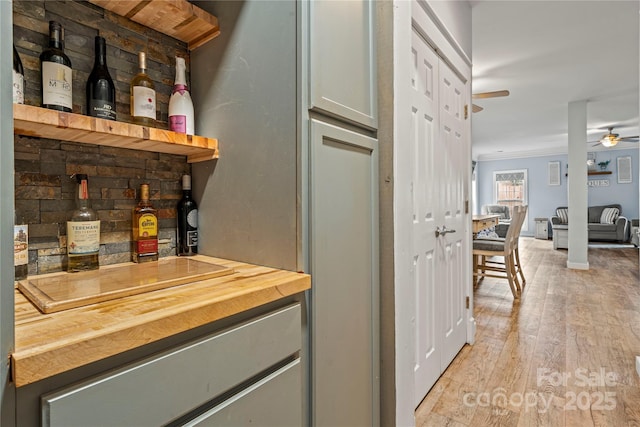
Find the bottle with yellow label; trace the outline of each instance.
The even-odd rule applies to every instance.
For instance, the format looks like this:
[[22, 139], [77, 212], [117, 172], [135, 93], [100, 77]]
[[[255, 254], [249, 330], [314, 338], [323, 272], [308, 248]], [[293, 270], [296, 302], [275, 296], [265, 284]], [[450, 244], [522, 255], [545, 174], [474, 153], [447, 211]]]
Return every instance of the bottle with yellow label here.
[[157, 211], [150, 202], [149, 189], [149, 184], [142, 184], [140, 190], [140, 201], [133, 211], [133, 261], [139, 263], [158, 260], [158, 226]]

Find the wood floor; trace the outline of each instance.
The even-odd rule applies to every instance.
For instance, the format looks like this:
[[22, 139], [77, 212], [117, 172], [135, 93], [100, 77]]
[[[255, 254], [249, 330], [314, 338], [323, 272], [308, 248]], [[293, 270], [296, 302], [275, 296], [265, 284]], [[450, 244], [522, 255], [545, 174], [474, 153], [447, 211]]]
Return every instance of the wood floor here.
[[520, 243], [521, 259], [527, 281], [520, 302], [514, 302], [508, 283], [499, 279], [484, 279], [475, 292], [476, 343], [464, 347], [416, 410], [416, 426], [640, 426], [640, 379], [635, 367], [635, 356], [640, 354], [640, 285], [637, 249], [589, 249], [590, 270], [586, 271], [566, 269], [567, 250], [552, 250], [552, 242], [523, 237]]

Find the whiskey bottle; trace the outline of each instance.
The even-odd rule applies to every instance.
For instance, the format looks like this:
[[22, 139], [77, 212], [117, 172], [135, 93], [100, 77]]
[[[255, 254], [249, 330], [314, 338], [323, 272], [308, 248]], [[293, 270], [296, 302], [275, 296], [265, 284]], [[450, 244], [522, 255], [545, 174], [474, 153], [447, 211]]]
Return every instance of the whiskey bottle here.
[[133, 225], [133, 261], [139, 263], [158, 260], [158, 226], [157, 211], [150, 202], [149, 197], [149, 184], [142, 184], [140, 190], [140, 200], [137, 206], [134, 208], [132, 221]]
[[15, 273], [14, 280], [21, 280], [26, 278], [28, 274], [28, 225], [14, 225], [14, 259]]
[[178, 222], [177, 233], [177, 256], [189, 256], [197, 254], [198, 234], [198, 211], [196, 202], [192, 199], [191, 190], [191, 175], [184, 175], [182, 179], [183, 195], [177, 206], [177, 218]]
[[89, 205], [88, 178], [86, 174], [76, 174], [75, 177], [78, 183], [78, 190], [77, 209], [73, 211], [71, 218], [67, 223], [67, 247], [68, 261], [67, 272], [75, 272], [99, 269], [100, 222], [96, 213]]

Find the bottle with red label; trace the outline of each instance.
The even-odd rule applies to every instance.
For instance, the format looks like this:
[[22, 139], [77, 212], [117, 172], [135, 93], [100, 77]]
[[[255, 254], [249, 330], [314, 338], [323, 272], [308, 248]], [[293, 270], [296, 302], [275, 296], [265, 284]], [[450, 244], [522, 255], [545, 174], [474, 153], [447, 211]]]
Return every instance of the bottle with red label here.
[[157, 211], [152, 205], [150, 201], [149, 184], [142, 184], [140, 190], [140, 201], [133, 211], [133, 261], [139, 263], [158, 260], [158, 226]]
[[184, 58], [176, 57], [176, 75], [175, 82], [169, 102], [168, 112], [169, 120], [169, 129], [178, 133], [194, 135], [194, 109], [190, 94], [186, 84], [186, 67]]

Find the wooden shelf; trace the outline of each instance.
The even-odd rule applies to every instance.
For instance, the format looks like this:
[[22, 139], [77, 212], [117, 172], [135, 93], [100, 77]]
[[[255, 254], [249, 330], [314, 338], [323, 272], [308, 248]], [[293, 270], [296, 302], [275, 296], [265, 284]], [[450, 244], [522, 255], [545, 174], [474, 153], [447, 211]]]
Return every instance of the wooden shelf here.
[[588, 175], [608, 175], [613, 173], [610, 171], [588, 171]]
[[220, 32], [217, 18], [185, 0], [89, 0], [89, 2], [147, 27], [187, 43], [190, 51], [219, 36]]
[[107, 120], [71, 113], [67, 113], [21, 104], [14, 104], [14, 133], [22, 135], [86, 143], [105, 146], [181, 155], [185, 155], [190, 163], [215, 159], [219, 157], [218, 140], [195, 135], [188, 135], [177, 133], [172, 131]]

